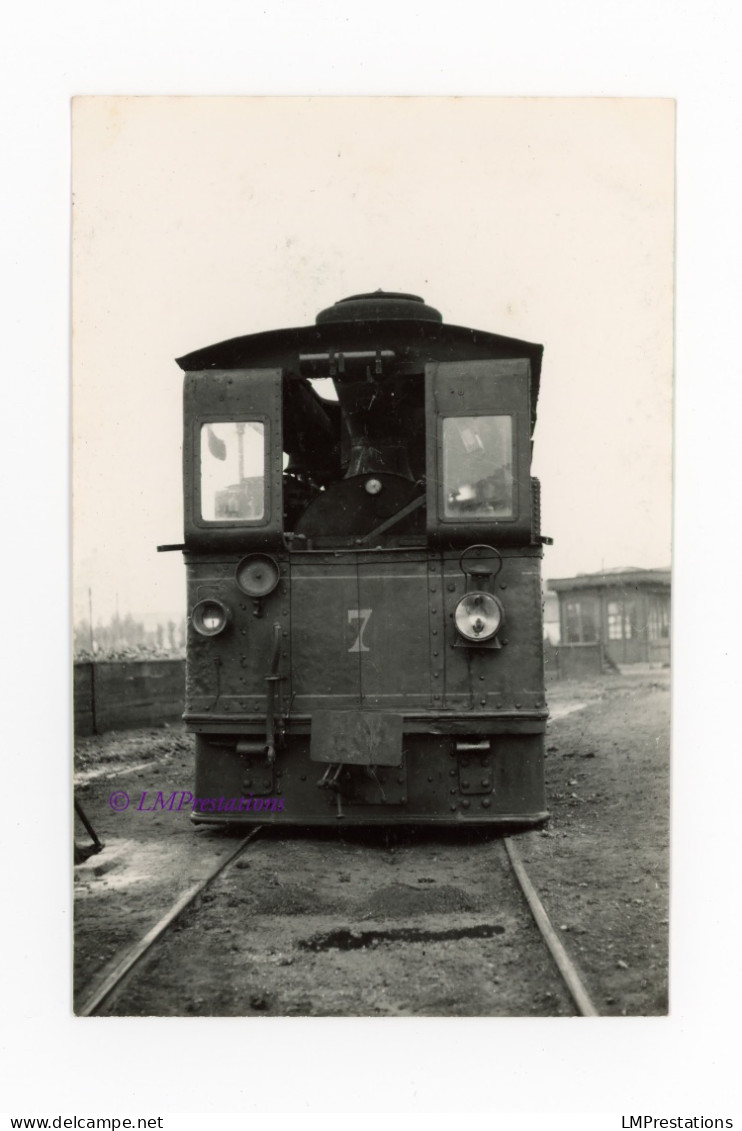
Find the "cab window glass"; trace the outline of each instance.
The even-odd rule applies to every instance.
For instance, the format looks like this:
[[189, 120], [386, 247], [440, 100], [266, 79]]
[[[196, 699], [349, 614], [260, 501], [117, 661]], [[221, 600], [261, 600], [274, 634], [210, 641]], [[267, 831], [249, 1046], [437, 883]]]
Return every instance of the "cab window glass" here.
[[264, 423], [255, 421], [205, 423], [201, 429], [200, 457], [201, 477], [201, 516], [203, 520], [221, 522], [244, 522], [261, 520], [265, 513], [265, 446]]
[[512, 416], [469, 416], [443, 418], [443, 485], [445, 518], [509, 518], [514, 516]]

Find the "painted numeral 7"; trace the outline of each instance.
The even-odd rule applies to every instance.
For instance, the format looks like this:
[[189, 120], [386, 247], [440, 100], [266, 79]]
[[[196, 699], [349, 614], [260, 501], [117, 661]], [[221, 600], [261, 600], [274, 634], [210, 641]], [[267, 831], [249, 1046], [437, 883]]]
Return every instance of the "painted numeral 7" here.
[[359, 625], [357, 638], [355, 642], [348, 650], [349, 653], [369, 652], [370, 650], [365, 644], [363, 640], [364, 631], [372, 613], [372, 609], [351, 609], [348, 610], [348, 619], [349, 625], [356, 621]]

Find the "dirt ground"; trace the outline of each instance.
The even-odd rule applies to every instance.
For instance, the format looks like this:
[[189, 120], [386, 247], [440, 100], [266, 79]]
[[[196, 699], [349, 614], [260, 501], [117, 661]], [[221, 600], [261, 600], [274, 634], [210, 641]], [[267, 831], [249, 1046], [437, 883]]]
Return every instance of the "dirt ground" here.
[[549, 688], [549, 706], [556, 715], [567, 701], [583, 701], [586, 707], [549, 722], [545, 781], [551, 818], [547, 829], [518, 838], [523, 859], [550, 915], [580, 971], [601, 1015], [656, 1015], [668, 1012], [670, 672], [665, 668], [577, 683], [564, 681]]
[[[514, 896], [501, 844], [494, 838], [432, 831], [404, 838], [334, 831], [320, 836], [285, 831], [252, 844], [158, 948], [146, 973], [111, 1005], [112, 1012], [140, 1014], [553, 1015], [572, 1011], [533, 930], [527, 910]], [[669, 748], [669, 672], [660, 670], [551, 686], [546, 768], [550, 823], [545, 830], [520, 835], [517, 842], [530, 874], [601, 1014], [657, 1015], [667, 1011]], [[192, 742], [179, 726], [83, 739], [76, 745], [77, 795], [107, 848], [75, 870], [75, 999], [78, 1006], [135, 940], [142, 936], [178, 896], [236, 848], [235, 835], [189, 824], [187, 812], [149, 811], [152, 794], [188, 790], [192, 780]], [[112, 793], [129, 795], [129, 807], [115, 812], [108, 803]]]
[[284, 836], [272, 829], [270, 837], [255, 842], [205, 893], [201, 905], [187, 911], [144, 970], [105, 1011], [119, 1015], [324, 1016], [529, 1016], [570, 1015], [574, 1011], [511, 878], [500, 842], [459, 832], [398, 839], [386, 846], [378, 830]]

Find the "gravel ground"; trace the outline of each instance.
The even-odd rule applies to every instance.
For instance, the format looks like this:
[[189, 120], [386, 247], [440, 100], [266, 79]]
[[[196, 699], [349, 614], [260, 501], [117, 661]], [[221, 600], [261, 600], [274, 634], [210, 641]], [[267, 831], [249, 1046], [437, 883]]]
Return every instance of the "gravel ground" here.
[[377, 831], [338, 836], [334, 830], [325, 836], [273, 834], [249, 847], [233, 868], [224, 873], [163, 941], [147, 968], [106, 1011], [117, 1015], [330, 1016], [520, 1016], [571, 1015], [574, 1009], [552, 966], [506, 864], [502, 845], [495, 839], [458, 834], [425, 836], [388, 845]]
[[555, 710], [566, 697], [587, 703], [585, 709], [550, 723], [546, 767], [547, 795], [552, 816], [547, 830], [518, 838], [527, 869], [603, 1015], [660, 1015], [668, 1012], [670, 671], [664, 669], [579, 683], [565, 683], [550, 690], [549, 703]]
[[[391, 836], [332, 831], [325, 834], [282, 833], [249, 846], [245, 856], [211, 887], [197, 910], [187, 912], [179, 928], [154, 953], [150, 991], [132, 984], [111, 1007], [114, 1012], [140, 1014], [553, 1015], [572, 1011], [535, 936], [525, 907], [515, 898], [501, 847], [492, 837], [443, 831]], [[548, 732], [547, 792], [552, 818], [546, 830], [519, 835], [518, 844], [532, 879], [602, 1014], [649, 1015], [667, 1012], [669, 672], [655, 671], [552, 686], [548, 699], [555, 717]], [[186, 791], [192, 780], [192, 741], [179, 726], [85, 738], [76, 745], [77, 795], [107, 848], [75, 871], [75, 996], [78, 1003], [187, 888], [236, 847], [235, 835], [191, 825], [186, 812], [148, 812], [141, 793]], [[107, 801], [113, 791], [126, 791], [132, 802], [125, 811], [113, 812]], [[354, 935], [332, 934], [345, 925]]]

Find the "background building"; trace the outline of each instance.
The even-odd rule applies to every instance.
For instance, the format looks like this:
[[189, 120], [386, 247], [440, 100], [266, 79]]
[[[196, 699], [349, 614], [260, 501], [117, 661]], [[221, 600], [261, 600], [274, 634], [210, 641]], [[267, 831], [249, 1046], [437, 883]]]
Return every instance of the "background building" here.
[[586, 673], [603, 667], [643, 662], [670, 664], [670, 613], [671, 573], [669, 569], [647, 569], [627, 567], [547, 581], [548, 588], [557, 594], [559, 602], [559, 670], [561, 675]]

